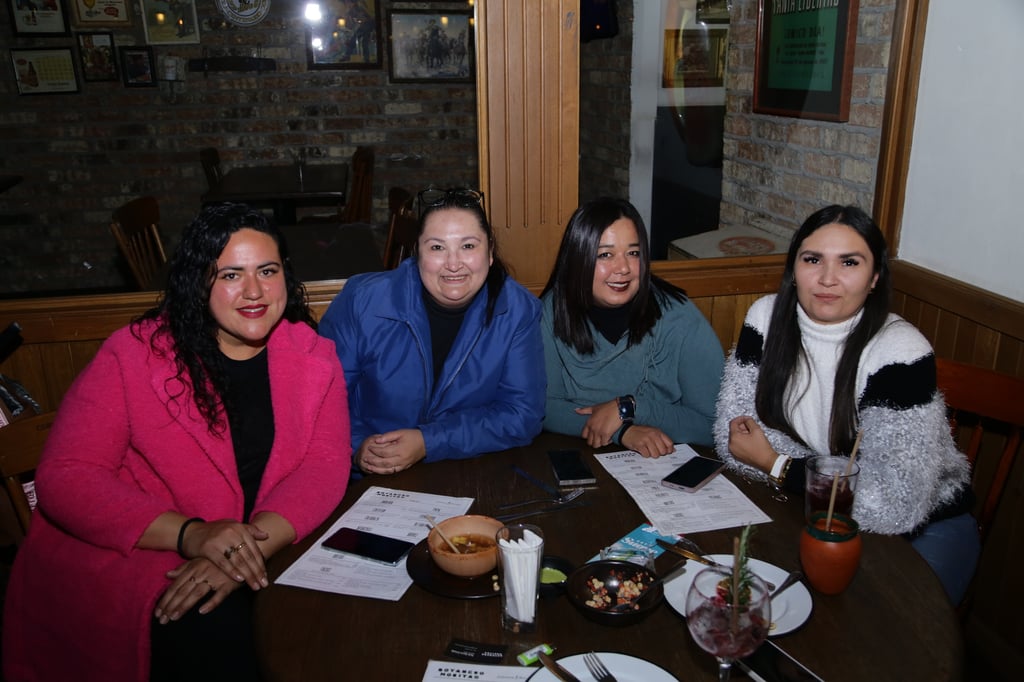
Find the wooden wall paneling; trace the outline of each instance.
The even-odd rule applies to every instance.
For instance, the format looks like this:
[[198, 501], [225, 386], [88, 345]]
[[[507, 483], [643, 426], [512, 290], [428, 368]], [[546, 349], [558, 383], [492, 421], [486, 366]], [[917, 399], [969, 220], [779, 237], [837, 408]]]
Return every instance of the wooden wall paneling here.
[[488, 210], [501, 254], [518, 281], [531, 289], [544, 284], [550, 272], [563, 228], [578, 202], [578, 60], [578, 0], [494, 0], [476, 4], [477, 19], [484, 28], [482, 41], [478, 45], [479, 63], [485, 65], [478, 78], [478, 91], [481, 187], [487, 196]]
[[1024, 341], [1003, 336], [1000, 340], [999, 347], [992, 368], [1000, 372], [1016, 376], [1024, 376]]

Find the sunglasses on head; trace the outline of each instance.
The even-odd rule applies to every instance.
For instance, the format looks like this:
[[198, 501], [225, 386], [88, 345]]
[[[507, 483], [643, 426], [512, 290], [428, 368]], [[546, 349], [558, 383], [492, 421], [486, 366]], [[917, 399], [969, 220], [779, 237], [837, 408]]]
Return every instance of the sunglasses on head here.
[[484, 194], [478, 191], [464, 188], [457, 188], [443, 189], [429, 188], [418, 193], [419, 212], [421, 217], [425, 209], [438, 206], [459, 207], [470, 207], [477, 206], [484, 207]]

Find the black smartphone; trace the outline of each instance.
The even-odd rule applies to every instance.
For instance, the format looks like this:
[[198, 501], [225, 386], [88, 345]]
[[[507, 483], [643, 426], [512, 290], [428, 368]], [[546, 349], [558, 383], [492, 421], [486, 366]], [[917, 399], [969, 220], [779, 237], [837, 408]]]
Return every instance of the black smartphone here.
[[324, 548], [334, 551], [358, 556], [389, 565], [396, 565], [414, 547], [413, 543], [352, 528], [342, 527], [328, 538], [321, 543]]
[[724, 466], [724, 462], [701, 456], [695, 456], [679, 467], [661, 481], [664, 486], [691, 492], [697, 491], [718, 474]]
[[590, 485], [596, 483], [596, 478], [579, 450], [550, 450], [548, 454], [557, 483], [560, 487], [571, 486]]
[[823, 682], [821, 678], [787, 653], [770, 640], [766, 640], [753, 655], [737, 662], [740, 668], [744, 670], [752, 680], [760, 680], [764, 682]]

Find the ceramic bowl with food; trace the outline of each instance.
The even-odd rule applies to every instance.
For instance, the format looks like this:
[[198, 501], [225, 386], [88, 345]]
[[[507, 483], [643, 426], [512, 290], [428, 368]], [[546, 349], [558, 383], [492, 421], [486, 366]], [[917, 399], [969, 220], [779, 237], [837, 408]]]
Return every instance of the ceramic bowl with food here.
[[589, 619], [601, 624], [617, 626], [630, 625], [641, 621], [657, 608], [663, 598], [663, 587], [661, 582], [655, 582], [656, 575], [646, 567], [626, 561], [602, 560], [584, 564], [570, 574], [566, 586], [568, 597], [575, 607]]
[[[428, 536], [428, 550], [434, 562], [445, 572], [459, 577], [472, 578], [493, 572], [497, 564], [497, 547], [495, 536], [497, 532], [505, 524], [493, 518], [480, 515], [463, 515], [446, 519], [437, 523]], [[454, 553], [438, 532], [438, 528], [455, 545], [460, 553]]]

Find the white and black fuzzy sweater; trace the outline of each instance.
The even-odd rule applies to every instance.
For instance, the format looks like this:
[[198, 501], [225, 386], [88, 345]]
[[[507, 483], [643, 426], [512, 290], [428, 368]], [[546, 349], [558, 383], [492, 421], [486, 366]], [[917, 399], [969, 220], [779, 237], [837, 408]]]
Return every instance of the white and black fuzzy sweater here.
[[[857, 457], [860, 471], [853, 514], [863, 530], [892, 535], [912, 531], [943, 511], [961, 504], [962, 495], [970, 480], [969, 464], [951, 438], [943, 397], [936, 389], [934, 355], [929, 343], [914, 326], [892, 313], [881, 331], [869, 342], [862, 353], [856, 380], [859, 427], [864, 431]], [[846, 336], [858, 318], [840, 325], [819, 325], [800, 312], [800, 327], [806, 359], [786, 393], [791, 424], [810, 447], [802, 446], [781, 432], [761, 425], [775, 451], [799, 459], [827, 453], [834, 373]], [[736, 460], [728, 450], [729, 421], [742, 414], [757, 417], [755, 406], [756, 383], [775, 295], [757, 300], [749, 310], [737, 344], [726, 363], [718, 404], [714, 433], [717, 452], [730, 467], [764, 479], [767, 475]]]

